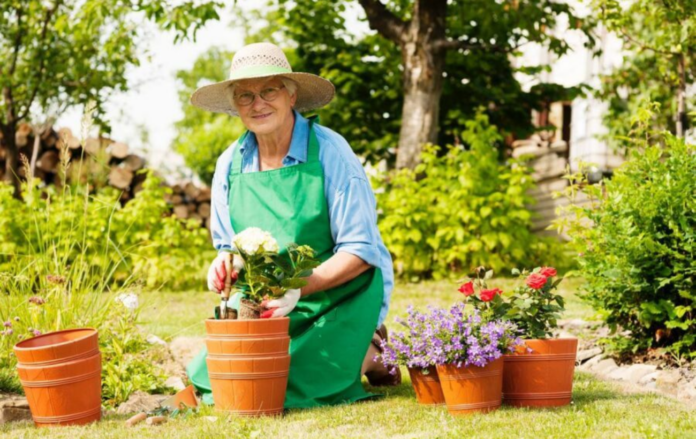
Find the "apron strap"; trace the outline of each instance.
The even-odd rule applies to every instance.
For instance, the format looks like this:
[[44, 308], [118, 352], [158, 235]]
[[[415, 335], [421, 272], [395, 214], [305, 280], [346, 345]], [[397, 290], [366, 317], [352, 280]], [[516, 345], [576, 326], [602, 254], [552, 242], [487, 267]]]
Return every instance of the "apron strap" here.
[[237, 141], [234, 149], [234, 153], [232, 162], [232, 166], [231, 175], [241, 174], [242, 163], [241, 146], [249, 135], [248, 129]]
[[319, 115], [315, 115], [308, 118], [309, 124], [309, 139], [308, 144], [307, 163], [319, 162], [319, 143], [314, 127], [314, 123], [319, 123]]

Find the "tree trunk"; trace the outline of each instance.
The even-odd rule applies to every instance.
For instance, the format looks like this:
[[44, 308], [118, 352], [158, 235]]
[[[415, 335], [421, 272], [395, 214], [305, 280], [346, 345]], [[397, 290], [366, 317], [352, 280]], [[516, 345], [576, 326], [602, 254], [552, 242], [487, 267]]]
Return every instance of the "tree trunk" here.
[[404, 70], [404, 100], [402, 112], [402, 122], [400, 131], [396, 165], [398, 169], [405, 168], [413, 168], [420, 162], [420, 154], [425, 143], [437, 143], [440, 101], [443, 83], [442, 78], [445, 61], [445, 52], [433, 50], [426, 42], [416, 40], [406, 44], [402, 51]]
[[7, 122], [9, 123], [3, 127], [3, 139], [6, 153], [5, 158], [5, 166], [4, 181], [10, 184], [14, 187], [14, 197], [19, 199], [21, 196], [21, 185], [19, 177], [19, 152], [16, 143], [16, 124]]
[[439, 110], [443, 84], [443, 75], [446, 51], [436, 44], [445, 39], [447, 8], [447, 1], [419, 0], [414, 3], [413, 16], [410, 22], [401, 48], [404, 71], [403, 81], [404, 101], [402, 112], [402, 123], [400, 132], [396, 164], [397, 168], [413, 168], [420, 162], [420, 154], [425, 143], [437, 143], [439, 123]]

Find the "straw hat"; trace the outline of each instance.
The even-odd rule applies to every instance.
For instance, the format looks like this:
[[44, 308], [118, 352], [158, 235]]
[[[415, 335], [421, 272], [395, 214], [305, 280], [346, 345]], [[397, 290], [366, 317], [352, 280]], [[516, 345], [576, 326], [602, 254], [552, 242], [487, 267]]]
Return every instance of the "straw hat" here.
[[258, 43], [245, 46], [234, 55], [228, 80], [201, 87], [193, 93], [190, 100], [193, 105], [209, 111], [226, 113], [237, 117], [237, 112], [228, 100], [227, 89], [232, 83], [246, 79], [280, 76], [291, 79], [297, 83], [297, 98], [294, 108], [299, 111], [306, 111], [322, 107], [331, 101], [335, 93], [334, 85], [329, 81], [313, 74], [292, 71], [291, 67], [283, 51], [276, 45], [269, 43]]

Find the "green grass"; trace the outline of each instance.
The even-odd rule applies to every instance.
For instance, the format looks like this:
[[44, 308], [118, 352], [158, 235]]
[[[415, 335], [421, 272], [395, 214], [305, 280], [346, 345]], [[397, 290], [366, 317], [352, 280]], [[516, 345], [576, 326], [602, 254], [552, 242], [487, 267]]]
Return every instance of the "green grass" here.
[[[275, 419], [246, 419], [215, 412], [213, 408], [207, 408], [187, 419], [173, 419], [163, 426], [149, 427], [143, 424], [130, 429], [124, 426], [125, 416], [109, 415], [101, 422], [90, 426], [53, 429], [35, 429], [31, 423], [0, 425], [0, 436], [11, 438], [121, 438], [126, 437], [149, 438], [319, 438], [324, 439], [344, 437], [369, 438], [395, 437], [400, 438], [457, 438], [466, 437], [489, 438], [609, 438], [659, 437], [676, 438], [696, 437], [696, 416], [685, 405], [667, 398], [650, 394], [624, 394], [616, 387], [585, 374], [577, 373], [574, 386], [573, 404], [563, 408], [530, 410], [505, 407], [493, 413], [457, 418], [452, 418], [444, 407], [424, 407], [417, 404], [406, 373], [402, 385], [396, 388], [372, 390], [384, 393], [385, 398], [351, 405], [288, 412], [284, 417]], [[160, 293], [146, 294], [141, 315], [144, 329], [166, 339], [181, 335], [203, 335], [202, 319], [208, 316], [217, 300], [212, 293]], [[403, 314], [409, 303], [421, 308], [427, 305], [446, 306], [459, 299], [455, 284], [444, 281], [397, 285], [388, 322]], [[566, 283], [562, 293], [568, 298], [568, 318], [591, 318], [593, 311], [573, 296], [579, 280], [572, 280]], [[500, 280], [496, 286], [509, 289], [512, 281]], [[205, 417], [216, 417], [211, 421]]]

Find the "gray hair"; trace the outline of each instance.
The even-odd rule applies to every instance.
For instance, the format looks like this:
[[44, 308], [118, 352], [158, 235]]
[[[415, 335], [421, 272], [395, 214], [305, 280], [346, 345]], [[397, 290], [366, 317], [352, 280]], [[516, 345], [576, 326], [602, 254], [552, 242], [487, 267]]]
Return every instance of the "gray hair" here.
[[[298, 85], [296, 81], [279, 75], [278, 79], [280, 79], [287, 90], [290, 96], [296, 95]], [[234, 93], [237, 83], [238, 82], [233, 82], [226, 88], [227, 99], [232, 107], [237, 110], [234, 100]]]

